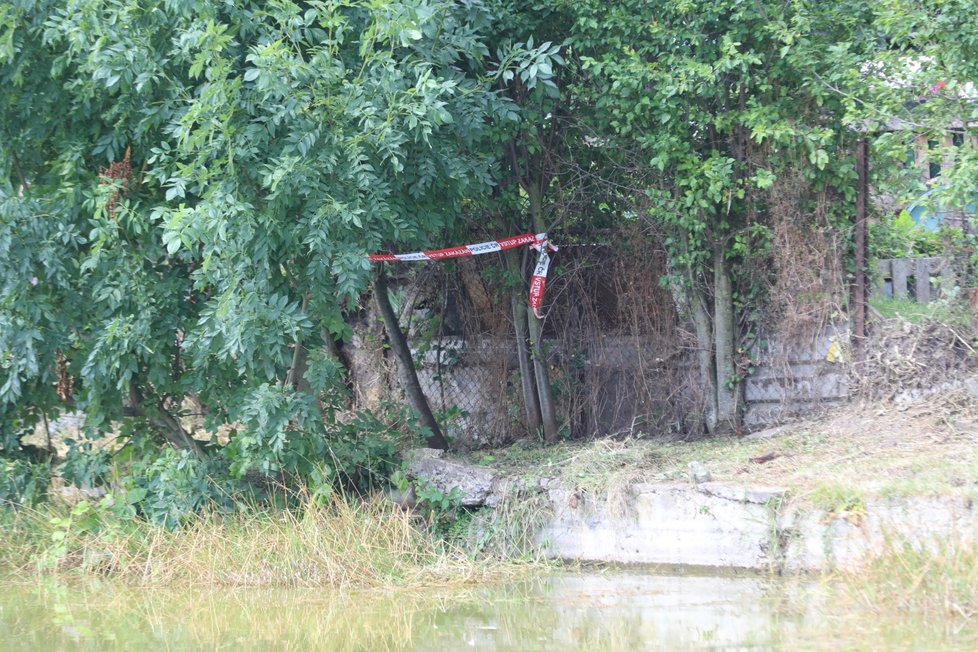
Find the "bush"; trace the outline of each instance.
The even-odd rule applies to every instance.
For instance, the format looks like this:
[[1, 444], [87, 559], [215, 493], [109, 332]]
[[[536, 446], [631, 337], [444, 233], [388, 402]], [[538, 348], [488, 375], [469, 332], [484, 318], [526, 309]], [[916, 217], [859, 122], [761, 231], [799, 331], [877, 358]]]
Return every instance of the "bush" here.
[[219, 460], [207, 461], [198, 459], [189, 451], [171, 448], [138, 457], [125, 476], [121, 478], [120, 486], [127, 502], [142, 516], [152, 523], [170, 528], [179, 526], [204, 507], [226, 509], [230, 507], [232, 495], [239, 488], [237, 483], [230, 480], [226, 466]]
[[[232, 432], [229, 445], [204, 444], [205, 457], [201, 460], [190, 451], [160, 446], [142, 433], [130, 433], [129, 442], [117, 450], [87, 442], [72, 443], [60, 470], [65, 482], [81, 487], [104, 487], [131, 508], [132, 514], [168, 528], [176, 528], [202, 510], [232, 511], [237, 503], [265, 503], [282, 507], [307, 495], [328, 496], [338, 490], [364, 494], [387, 485], [395, 466], [396, 442], [405, 437], [414, 439], [422, 436], [406, 425], [414, 421], [403, 414], [386, 414], [394, 425], [389, 425], [369, 412], [359, 412], [343, 422], [336, 420], [316, 432], [285, 420], [272, 427], [246, 424], [240, 433]], [[24, 466], [10, 469], [10, 482], [27, 483]]]
[[888, 217], [869, 225], [869, 252], [872, 259], [883, 259], [938, 256], [945, 252], [946, 242], [952, 235], [948, 228], [937, 231], [923, 228], [916, 224], [907, 211], [902, 211], [895, 217]]
[[37, 463], [22, 459], [0, 458], [0, 507], [13, 506], [34, 506], [45, 498], [50, 482], [50, 466], [45, 463]]

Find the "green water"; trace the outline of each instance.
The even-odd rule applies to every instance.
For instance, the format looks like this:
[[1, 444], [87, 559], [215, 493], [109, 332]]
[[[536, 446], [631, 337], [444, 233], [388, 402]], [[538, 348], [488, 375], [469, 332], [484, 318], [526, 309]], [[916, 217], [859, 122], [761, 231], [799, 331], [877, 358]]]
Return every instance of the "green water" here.
[[[608, 570], [591, 572], [567, 572], [508, 585], [461, 591], [428, 591], [406, 594], [340, 593], [314, 589], [260, 589], [156, 590], [125, 588], [111, 583], [68, 586], [61, 584], [0, 585], [0, 649], [5, 650], [455, 650], [638, 650], [893, 649], [856, 631], [841, 639], [829, 635], [811, 614], [815, 592], [811, 583], [786, 583], [759, 577], [721, 577]], [[907, 645], [914, 649], [932, 649], [918, 641]]]

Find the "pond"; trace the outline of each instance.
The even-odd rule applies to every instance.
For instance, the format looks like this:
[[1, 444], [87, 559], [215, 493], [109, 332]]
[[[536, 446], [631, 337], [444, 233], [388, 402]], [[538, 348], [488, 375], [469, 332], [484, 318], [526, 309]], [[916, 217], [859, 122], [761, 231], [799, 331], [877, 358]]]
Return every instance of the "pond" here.
[[259, 589], [155, 590], [126, 588], [112, 583], [69, 586], [62, 584], [0, 585], [0, 650], [213, 650], [421, 650], [425, 651], [486, 650], [570, 650], [797, 649], [829, 648], [872, 649], [873, 643], [855, 632], [847, 642], [826, 635], [811, 608], [817, 597], [815, 583], [754, 576], [711, 576], [688, 573], [608, 569], [564, 572], [501, 586], [462, 590], [386, 594], [333, 592], [319, 589]]

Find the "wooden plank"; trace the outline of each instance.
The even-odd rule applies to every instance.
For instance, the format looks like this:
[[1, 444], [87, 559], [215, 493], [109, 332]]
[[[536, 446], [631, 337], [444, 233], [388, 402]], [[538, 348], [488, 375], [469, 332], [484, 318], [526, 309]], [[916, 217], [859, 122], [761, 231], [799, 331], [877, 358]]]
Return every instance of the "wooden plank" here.
[[925, 304], [931, 302], [931, 273], [932, 259], [928, 258], [921, 258], [915, 260], [915, 302]]
[[908, 296], [908, 278], [910, 275], [912, 267], [912, 262], [908, 259], [893, 259], [892, 265], [893, 297], [899, 299], [906, 299]]

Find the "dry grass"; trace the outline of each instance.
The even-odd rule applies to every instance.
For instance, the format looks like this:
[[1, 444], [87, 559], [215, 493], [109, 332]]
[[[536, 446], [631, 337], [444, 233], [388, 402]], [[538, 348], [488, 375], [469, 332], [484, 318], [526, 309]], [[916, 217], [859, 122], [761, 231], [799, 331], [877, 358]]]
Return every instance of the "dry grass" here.
[[890, 612], [915, 613], [930, 621], [947, 623], [950, 632], [959, 633], [966, 625], [974, 629], [978, 624], [974, 619], [978, 613], [978, 548], [971, 546], [942, 546], [937, 549], [921, 550], [919, 546], [892, 544], [889, 552], [874, 560], [858, 571], [838, 574], [842, 591], [848, 599], [880, 615]]
[[851, 367], [850, 380], [852, 395], [871, 400], [892, 400], [902, 394], [932, 390], [953, 380], [975, 373], [978, 353], [975, 348], [975, 332], [967, 322], [967, 316], [952, 318], [954, 313], [962, 313], [961, 305], [940, 300], [917, 309], [929, 313], [924, 317], [914, 317], [912, 313], [903, 312], [892, 318], [880, 318], [874, 321], [866, 347], [865, 360]]
[[21, 577], [46, 573], [67, 577], [97, 575], [143, 586], [312, 586], [345, 589], [451, 586], [499, 580], [528, 569], [528, 563], [474, 559], [462, 549], [435, 537], [418, 524], [416, 517], [380, 500], [335, 499], [325, 506], [269, 512], [247, 511], [226, 515], [206, 512], [173, 532], [138, 521], [120, 521], [109, 514], [100, 514], [97, 508], [82, 517], [76, 515], [77, 525], [52, 524], [52, 518], [66, 518], [62, 510], [24, 511], [8, 516], [0, 533], [0, 569]]

